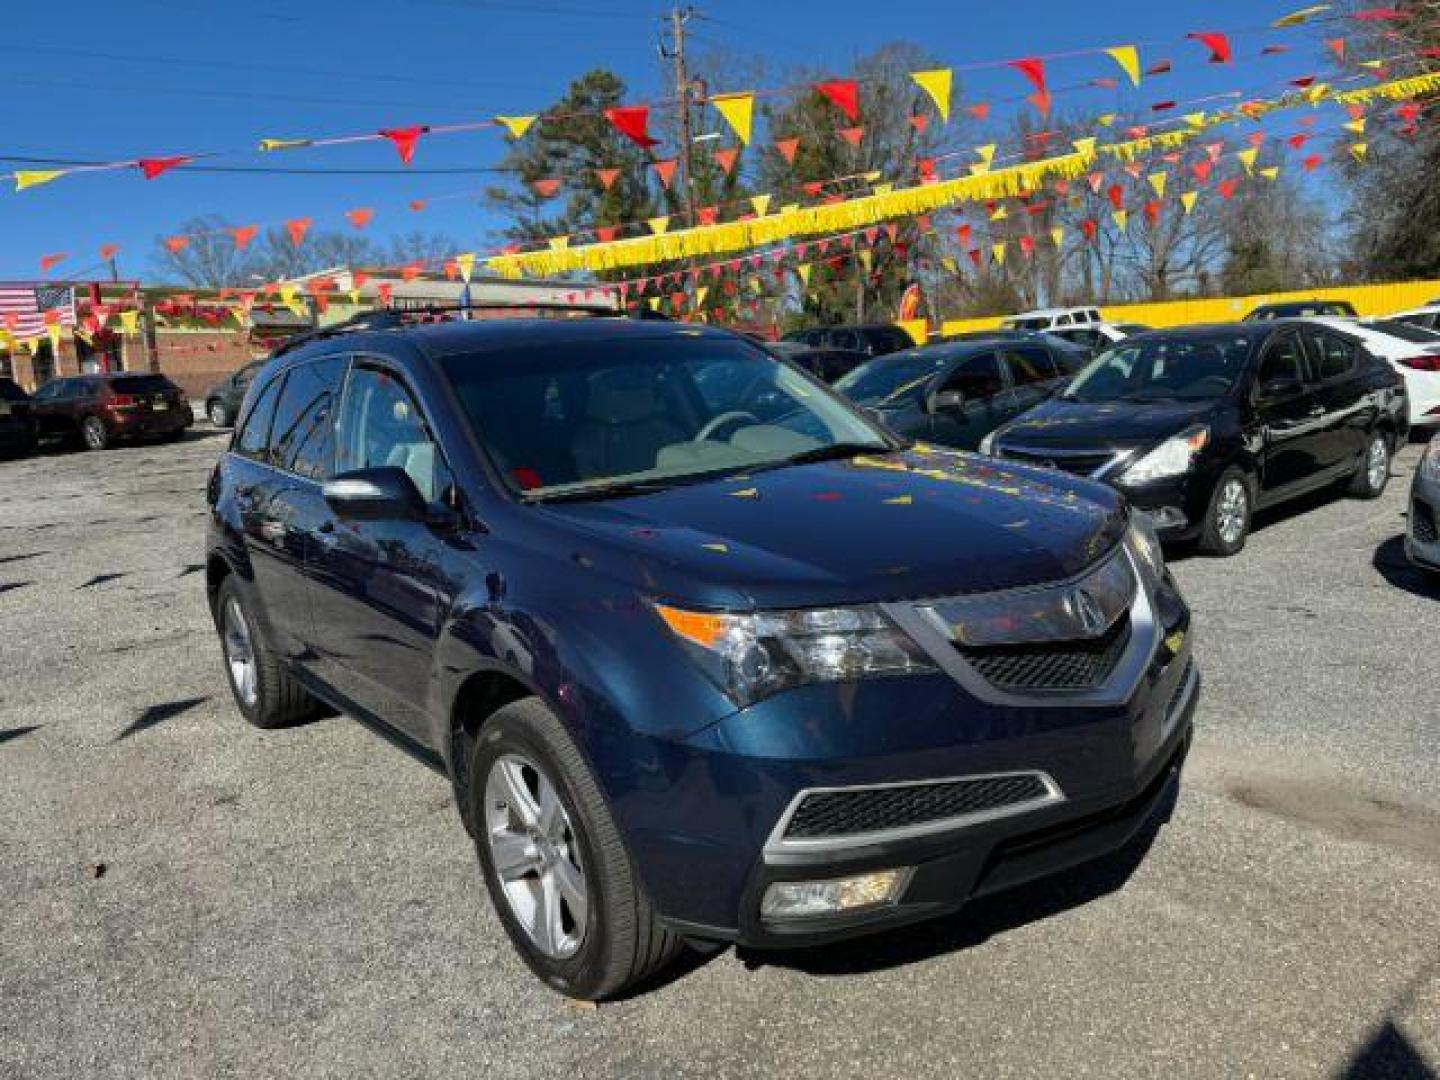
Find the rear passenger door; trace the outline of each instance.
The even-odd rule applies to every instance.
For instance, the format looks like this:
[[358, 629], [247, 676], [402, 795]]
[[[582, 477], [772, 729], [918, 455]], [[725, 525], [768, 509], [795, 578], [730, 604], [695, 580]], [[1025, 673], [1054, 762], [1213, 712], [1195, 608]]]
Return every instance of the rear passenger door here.
[[[323, 678], [351, 701], [423, 745], [434, 749], [426, 712], [431, 662], [463, 576], [457, 564], [465, 555], [455, 531], [414, 521], [340, 521], [326, 508], [319, 538], [312, 548], [309, 570]], [[336, 421], [333, 474], [390, 465], [404, 469], [428, 503], [456, 508], [459, 498], [450, 468], [421, 404], [401, 375], [382, 360], [358, 357], [351, 368]]]
[[1368, 434], [1374, 425], [1374, 410], [1365, 374], [1364, 354], [1361, 345], [1349, 337], [1322, 327], [1312, 327], [1302, 333], [1311, 369], [1312, 381], [1317, 399], [1324, 411], [1326, 424], [1324, 453], [1327, 467], [1342, 470], [1358, 458], [1365, 448]]
[[1026, 411], [1050, 397], [1061, 382], [1055, 362], [1048, 350], [1040, 346], [1016, 346], [1002, 350], [1002, 357], [1011, 386], [1005, 406], [1005, 420]]
[[1265, 494], [1279, 496], [1312, 483], [1315, 476], [1324, 470], [1328, 452], [1324, 409], [1310, 379], [1298, 330], [1286, 329], [1270, 338], [1261, 354], [1253, 394], [1262, 445], [1262, 488]]

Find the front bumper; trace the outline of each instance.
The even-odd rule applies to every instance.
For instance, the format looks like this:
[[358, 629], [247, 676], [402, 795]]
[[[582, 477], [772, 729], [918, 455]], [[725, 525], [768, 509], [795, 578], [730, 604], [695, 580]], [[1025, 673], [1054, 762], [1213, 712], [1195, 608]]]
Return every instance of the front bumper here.
[[1440, 571], [1440, 481], [1426, 479], [1417, 473], [1412, 489], [1405, 540], [1406, 554], [1413, 563], [1427, 570]]
[[1122, 482], [1115, 484], [1133, 506], [1149, 515], [1158, 534], [1166, 541], [1191, 540], [1201, 533], [1213, 488], [1213, 478], [1207, 473], [1192, 472], [1181, 477], [1143, 485], [1128, 485]]

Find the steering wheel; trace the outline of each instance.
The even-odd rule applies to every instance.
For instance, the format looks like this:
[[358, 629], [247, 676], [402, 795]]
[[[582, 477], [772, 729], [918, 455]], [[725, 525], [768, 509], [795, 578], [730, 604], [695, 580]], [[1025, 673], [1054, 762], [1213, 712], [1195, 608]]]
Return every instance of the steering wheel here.
[[760, 423], [760, 419], [750, 412], [738, 410], [732, 410], [721, 414], [713, 418], [693, 437], [692, 441], [699, 442], [707, 440], [714, 432], [727, 423], [739, 420], [748, 420], [756, 424]]

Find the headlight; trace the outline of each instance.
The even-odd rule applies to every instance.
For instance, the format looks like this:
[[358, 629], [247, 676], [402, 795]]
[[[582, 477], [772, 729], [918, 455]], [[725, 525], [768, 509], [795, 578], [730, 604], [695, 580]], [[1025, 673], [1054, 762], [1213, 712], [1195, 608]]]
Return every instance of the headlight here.
[[1152, 584], [1157, 584], [1164, 579], [1165, 567], [1164, 556], [1158, 536], [1148, 517], [1142, 512], [1132, 512], [1126, 538], [1127, 545], [1136, 558], [1143, 572], [1150, 580]]
[[918, 646], [875, 607], [740, 614], [695, 612], [655, 604], [656, 611], [707, 672], [738, 705], [745, 706], [782, 691], [810, 683], [841, 682], [885, 675], [906, 675], [934, 670], [934, 666]]
[[1422, 457], [1419, 468], [1420, 473], [1428, 479], [1440, 480], [1440, 435], [1433, 437]]
[[981, 455], [994, 456], [994, 447], [999, 430], [991, 432], [983, 437], [979, 444], [978, 451]]
[[1199, 425], [1167, 440], [1141, 458], [1123, 473], [1122, 480], [1132, 483], [1140, 483], [1181, 476], [1190, 470], [1198, 454], [1209, 442], [1209, 429]]

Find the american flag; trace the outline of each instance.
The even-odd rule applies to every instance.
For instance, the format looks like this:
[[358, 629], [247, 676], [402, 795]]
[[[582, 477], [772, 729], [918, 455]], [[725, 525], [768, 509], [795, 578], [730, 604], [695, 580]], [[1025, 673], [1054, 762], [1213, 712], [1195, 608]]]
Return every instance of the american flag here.
[[55, 312], [61, 325], [76, 326], [75, 300], [72, 286], [28, 282], [0, 282], [0, 327], [21, 339], [37, 337], [46, 332], [45, 312]]

